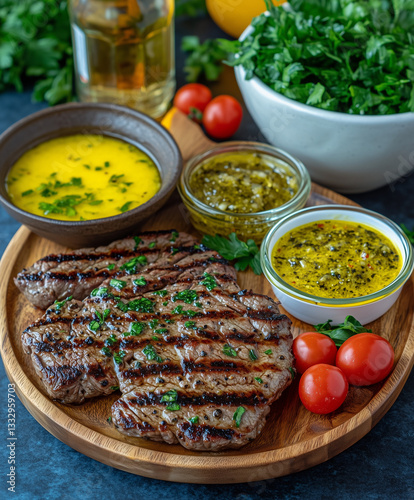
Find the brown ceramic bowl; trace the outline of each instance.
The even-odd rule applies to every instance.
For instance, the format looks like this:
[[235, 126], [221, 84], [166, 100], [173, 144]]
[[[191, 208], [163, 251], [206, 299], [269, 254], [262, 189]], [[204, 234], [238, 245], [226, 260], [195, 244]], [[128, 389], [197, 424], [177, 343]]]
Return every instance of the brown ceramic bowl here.
[[[28, 116], [14, 124], [0, 136], [0, 203], [12, 217], [28, 227], [36, 234], [72, 248], [100, 245], [134, 233], [139, 229], [139, 223], [161, 208], [173, 192], [182, 168], [182, 158], [177, 145], [169, 132], [154, 120], [137, 111], [117, 105], [100, 103], [72, 103], [46, 109]], [[152, 158], [159, 170], [162, 180], [161, 188], [158, 193], [144, 204], [124, 213], [111, 217], [86, 221], [61, 221], [35, 215], [18, 208], [10, 202], [6, 189], [6, 178], [9, 170], [19, 157], [28, 150], [50, 139], [78, 133], [99, 134], [118, 138], [137, 146]]]

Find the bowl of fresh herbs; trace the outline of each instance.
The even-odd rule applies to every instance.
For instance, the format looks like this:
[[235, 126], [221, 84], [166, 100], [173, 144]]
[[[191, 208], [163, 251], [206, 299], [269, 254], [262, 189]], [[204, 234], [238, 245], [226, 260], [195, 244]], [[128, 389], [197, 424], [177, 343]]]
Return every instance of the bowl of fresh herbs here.
[[268, 12], [255, 18], [237, 42], [222, 42], [225, 49], [233, 54], [229, 63], [234, 65], [238, 83], [250, 113], [269, 142], [297, 157], [306, 165], [314, 180], [342, 192], [363, 192], [400, 181], [414, 169], [414, 147], [412, 141], [414, 134], [414, 0], [291, 0], [287, 7], [274, 7], [268, 2]]

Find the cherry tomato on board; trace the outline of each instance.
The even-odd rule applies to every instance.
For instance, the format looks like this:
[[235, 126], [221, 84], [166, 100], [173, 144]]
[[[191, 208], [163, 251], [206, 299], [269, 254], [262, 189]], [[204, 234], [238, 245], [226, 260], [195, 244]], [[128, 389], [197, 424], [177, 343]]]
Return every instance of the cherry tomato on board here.
[[361, 333], [351, 337], [344, 342], [338, 351], [336, 359], [336, 365], [342, 370], [350, 384], [358, 386], [362, 386], [371, 385], [381, 381], [391, 372], [394, 361], [394, 351], [390, 343], [384, 338], [372, 333]]
[[209, 88], [204, 85], [196, 83], [190, 83], [180, 88], [175, 95], [173, 103], [174, 106], [187, 115], [193, 117], [197, 114], [193, 111], [198, 109], [199, 113], [198, 121], [201, 121], [202, 114], [207, 105], [212, 99], [212, 94]]
[[239, 102], [231, 96], [226, 95], [222, 95], [215, 98], [209, 102], [204, 111], [202, 122], [206, 131], [211, 137], [219, 139], [225, 139], [231, 137], [236, 132], [240, 125], [243, 114], [242, 108]]
[[299, 396], [303, 404], [309, 411], [319, 414], [326, 414], [334, 411], [340, 407], [344, 401], [348, 392], [349, 383], [341, 370], [334, 366], [326, 364], [318, 364], [308, 368], [302, 376], [299, 383]]
[[337, 349], [333, 340], [327, 336], [316, 332], [307, 332], [301, 334], [293, 340], [293, 351], [296, 361], [296, 368], [298, 372], [302, 374], [310, 367], [316, 364], [323, 363], [331, 365], [334, 365], [337, 353]]

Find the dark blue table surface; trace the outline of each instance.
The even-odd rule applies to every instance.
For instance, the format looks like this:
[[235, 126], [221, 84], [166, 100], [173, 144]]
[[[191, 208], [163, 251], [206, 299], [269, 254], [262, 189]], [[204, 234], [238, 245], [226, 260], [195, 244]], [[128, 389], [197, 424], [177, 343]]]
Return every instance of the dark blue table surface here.
[[[370, 433], [350, 448], [327, 462], [305, 471], [288, 476], [258, 483], [227, 485], [201, 485], [172, 483], [136, 476], [104, 465], [77, 452], [48, 433], [28, 412], [18, 400], [16, 410], [16, 493], [8, 492], [7, 475], [9, 471], [7, 440], [7, 393], [8, 381], [0, 361], [0, 498], [77, 500], [105, 498], [106, 500], [144, 497], [154, 500], [161, 499], [226, 498], [240, 500], [250, 500], [262, 498], [279, 499], [324, 499], [333, 498], [350, 499], [359, 498], [372, 499], [383, 498], [414, 499], [414, 373], [410, 376], [398, 399], [391, 409]], [[414, 174], [391, 186], [368, 193], [348, 196], [367, 208], [375, 210], [408, 227], [414, 227]], [[33, 104], [28, 91], [21, 94], [10, 92], [0, 95], [0, 133], [19, 119], [44, 107], [44, 104]], [[208, 18], [177, 22], [177, 43], [183, 34], [197, 33], [202, 39], [223, 35]], [[0, 208], [0, 251], [2, 254], [19, 225]], [[226, 70], [219, 83], [212, 87], [214, 93], [230, 93], [241, 99], [231, 70]], [[236, 135], [237, 139], [264, 140], [246, 111], [241, 128]], [[179, 86], [183, 84], [182, 59], [177, 46], [177, 78]]]

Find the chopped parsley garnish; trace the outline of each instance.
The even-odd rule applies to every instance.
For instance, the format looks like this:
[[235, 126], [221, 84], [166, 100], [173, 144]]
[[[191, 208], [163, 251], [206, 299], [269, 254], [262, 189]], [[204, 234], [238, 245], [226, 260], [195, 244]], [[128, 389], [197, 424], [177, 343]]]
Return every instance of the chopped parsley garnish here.
[[105, 355], [109, 357], [113, 355], [112, 354], [111, 350], [107, 347], [103, 347], [101, 350], [101, 352]]
[[107, 422], [110, 423], [111, 423], [112, 419], [111, 415], [110, 417], [107, 418]]
[[246, 410], [245, 409], [245, 408], [241, 406], [239, 407], [238, 407], [233, 416], [233, 419], [235, 422], [236, 427], [238, 428], [240, 427], [241, 419]]
[[199, 417], [197, 416], [195, 416], [188, 419], [188, 421], [192, 424], [196, 424], [194, 425], [198, 424], [199, 420]]
[[294, 380], [296, 375], [296, 371], [293, 369], [295, 368], [289, 367], [290, 375], [291, 373], [292, 380]]
[[269, 350], [264, 351], [264, 354], [269, 355], [273, 354], [273, 353], [271, 349], [267, 349]]
[[128, 304], [126, 304], [120, 299], [122, 298], [116, 297], [117, 303], [117, 308], [124, 312], [127, 312], [128, 310]]
[[114, 269], [115, 268], [115, 264], [111, 264], [108, 266], [108, 270], [110, 271]]
[[258, 358], [254, 349], [250, 349], [249, 352], [249, 356], [252, 361], [256, 361]]
[[197, 292], [193, 290], [184, 290], [179, 292], [174, 296], [172, 297], [172, 301], [174, 302], [178, 300], [180, 300], [188, 304], [192, 304], [193, 302], [197, 300], [198, 296]]
[[199, 308], [202, 308], [202, 304], [199, 302], [195, 302], [195, 306]]
[[154, 241], [155, 242], [150, 242], [148, 246], [151, 250], [152, 249], [156, 246], [156, 242]]
[[144, 277], [141, 276], [140, 278], [133, 280], [133, 284], [139, 286], [144, 286], [148, 283], [147, 282]]
[[104, 310], [103, 314], [102, 315], [99, 311], [95, 311], [95, 315], [97, 316], [98, 320], [92, 320], [89, 324], [89, 329], [93, 331], [97, 331], [104, 323], [110, 313], [110, 309], [109, 308]]
[[177, 248], [172, 248], [171, 252], [173, 256], [174, 255], [177, 253], [178, 253], [179, 249]]
[[171, 235], [170, 242], [173, 242], [174, 243], [179, 235], [179, 233], [175, 231], [173, 231]]
[[136, 236], [132, 237], [134, 238], [135, 244], [134, 251], [136, 250], [138, 246], [142, 241], [142, 239]]
[[173, 403], [169, 405], [165, 408], [168, 410], [171, 411], [177, 411], [181, 409], [180, 405], [177, 403]]
[[129, 335], [134, 336], [139, 336], [144, 330], [147, 324], [139, 322], [133, 322], [135, 323], [131, 323], [131, 325]]
[[119, 390], [119, 386], [111, 386], [110, 389], [114, 391], [115, 391]]
[[190, 310], [185, 310], [187, 311], [183, 311], [182, 314], [187, 317], [192, 318], [196, 316], [198, 315], [196, 314], [200, 314], [196, 311]]
[[29, 189], [29, 190], [22, 192], [21, 195], [22, 197], [27, 196], [34, 192], [32, 189]]
[[130, 310], [138, 312], [149, 313], [153, 313], [154, 311], [154, 303], [149, 299], [145, 297], [141, 297], [143, 298], [133, 300], [127, 303], [127, 310]]
[[172, 402], [177, 401], [178, 397], [177, 391], [173, 389], [171, 390], [170, 390], [163, 395], [161, 399], [161, 402]]
[[216, 279], [210, 274], [206, 272], [204, 272], [203, 277], [204, 275], [204, 280], [199, 283], [207, 288], [207, 290], [211, 291], [216, 287], [218, 286], [217, 283]]
[[111, 334], [105, 341], [105, 345], [110, 346], [114, 345], [117, 341], [115, 334]]
[[153, 319], [149, 321], [149, 325], [151, 329], [153, 329], [157, 327], [159, 321], [157, 320], [159, 319]]
[[126, 354], [125, 351], [121, 350], [121, 351], [114, 353], [113, 358], [114, 356], [114, 359], [117, 364], [121, 364]]
[[192, 329], [196, 329], [196, 322], [194, 321], [188, 321], [184, 323], [184, 326], [187, 328]]
[[134, 202], [131, 201], [126, 202], [121, 208], [120, 206], [119, 210], [122, 214], [123, 213], [129, 210], [130, 209], [130, 205]]
[[152, 336], [151, 338], [156, 341], [160, 340], [159, 337], [155, 336]]
[[109, 167], [110, 166], [110, 162], [109, 161], [105, 161], [104, 164], [105, 167]]
[[153, 295], [158, 295], [162, 297], [165, 297], [168, 293], [168, 291], [166, 290], [158, 290], [153, 292]]
[[136, 369], [140, 368], [141, 364], [139, 361], [136, 361], [134, 365], [134, 369], [135, 367]]
[[263, 382], [263, 381], [260, 377], [256, 377], [254, 378], [258, 383], [262, 384]]
[[167, 306], [168, 305], [168, 301], [166, 301], [162, 303], [163, 306]]
[[96, 297], [101, 297], [101, 298], [105, 297], [109, 298], [113, 298], [113, 295], [109, 293], [108, 292], [108, 288], [104, 287], [94, 289], [91, 293], [91, 296]]
[[164, 328], [159, 329], [155, 330], [155, 333], [164, 334], [168, 332], [168, 329]]
[[111, 279], [109, 284], [118, 290], [122, 290], [127, 284], [125, 281], [116, 279]]
[[172, 314], [181, 314], [183, 311], [183, 306], [179, 305], [180, 306], [176, 306], [172, 311]]
[[236, 350], [229, 345], [227, 344], [225, 344], [223, 348], [223, 353], [228, 356], [233, 357], [237, 357], [237, 353]]
[[162, 359], [157, 353], [152, 345], [148, 344], [143, 350], [143, 352], [149, 361], [154, 360], [159, 363], [160, 363], [163, 361]]
[[127, 274], [135, 274], [137, 269], [138, 265], [146, 265], [148, 262], [146, 256], [142, 255], [135, 257], [130, 260], [122, 265], [120, 268], [121, 270], [125, 270]]
[[59, 312], [66, 302], [70, 301], [71, 300], [73, 296], [72, 295], [66, 298], [61, 301], [57, 301], [57, 299], [54, 303], [56, 312]]
[[173, 324], [174, 322], [174, 320], [172, 319], [167, 319], [166, 321], [165, 319], [165, 323], [169, 324]]

